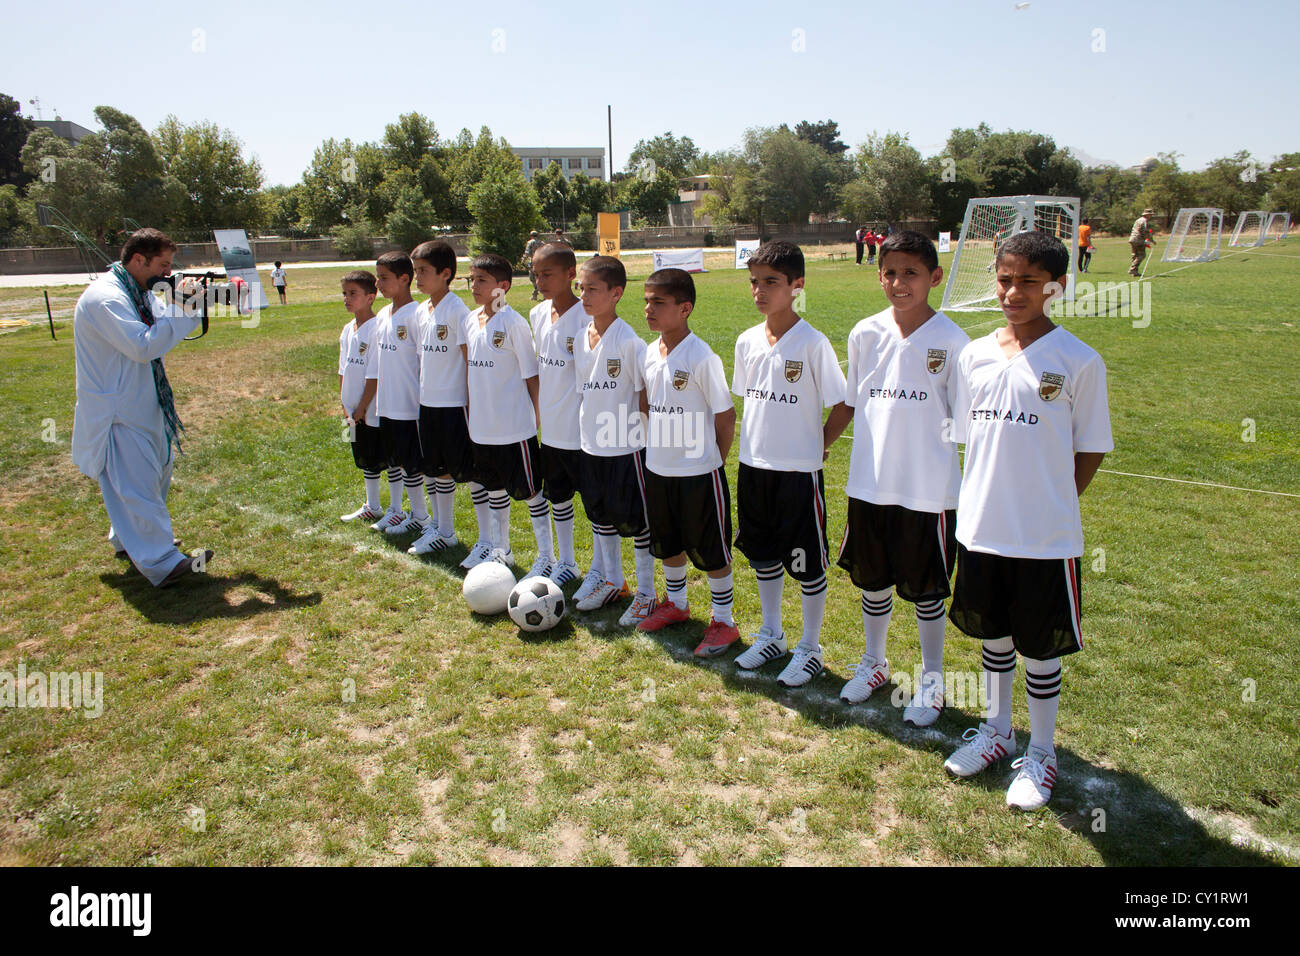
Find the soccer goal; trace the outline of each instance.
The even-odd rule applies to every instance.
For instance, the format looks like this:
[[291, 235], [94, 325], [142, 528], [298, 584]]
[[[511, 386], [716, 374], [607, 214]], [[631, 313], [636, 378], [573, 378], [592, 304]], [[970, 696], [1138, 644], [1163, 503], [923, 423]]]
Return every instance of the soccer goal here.
[[1230, 247], [1245, 247], [1262, 245], [1266, 240], [1266, 222], [1269, 214], [1261, 209], [1253, 211], [1244, 211], [1240, 213], [1229, 242]]
[[1073, 301], [1078, 254], [1078, 230], [1080, 202], [1078, 198], [1029, 195], [972, 199], [968, 201], [961, 231], [945, 288], [941, 306], [944, 311], [973, 311], [997, 308], [994, 265], [997, 252], [1005, 240], [1018, 233], [1037, 230], [1054, 235], [1062, 241], [1069, 252], [1069, 272], [1064, 298]]
[[1162, 257], [1163, 262], [1204, 262], [1218, 259], [1220, 253], [1223, 212], [1221, 208], [1200, 207], [1179, 209]]
[[1289, 232], [1290, 220], [1290, 214], [1285, 212], [1274, 212], [1269, 214], [1264, 229], [1266, 241], [1274, 241], [1286, 238]]

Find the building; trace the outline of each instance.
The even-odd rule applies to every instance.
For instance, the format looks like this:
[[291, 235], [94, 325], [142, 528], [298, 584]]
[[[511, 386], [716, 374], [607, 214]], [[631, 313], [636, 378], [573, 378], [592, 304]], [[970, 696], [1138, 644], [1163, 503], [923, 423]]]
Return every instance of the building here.
[[35, 120], [31, 121], [34, 127], [48, 129], [61, 138], [75, 145], [87, 136], [91, 135], [93, 131], [70, 121], [65, 121], [57, 117], [53, 121]]
[[712, 188], [711, 181], [715, 178], [711, 173], [682, 177], [679, 181], [678, 201], [670, 203], [668, 211], [669, 224], [685, 226], [712, 226], [711, 218], [699, 212], [700, 202]]
[[609, 180], [604, 147], [543, 147], [538, 148], [512, 148], [513, 153], [520, 159], [525, 178], [531, 181], [536, 173], [546, 168], [552, 162], [558, 163], [567, 180], [580, 173], [597, 180]]

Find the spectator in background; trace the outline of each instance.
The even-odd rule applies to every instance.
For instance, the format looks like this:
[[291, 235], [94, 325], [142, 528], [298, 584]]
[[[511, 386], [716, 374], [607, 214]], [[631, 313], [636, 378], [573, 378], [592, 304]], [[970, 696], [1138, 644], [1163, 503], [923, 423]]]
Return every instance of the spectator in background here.
[[874, 264], [876, 255], [876, 246], [879, 238], [872, 228], [867, 228], [864, 238], [867, 246], [868, 258], [868, 264]]
[[529, 277], [533, 288], [529, 301], [536, 301], [539, 297], [536, 280], [536, 276], [533, 266], [533, 257], [535, 252], [544, 244], [537, 231], [533, 229], [530, 233], [530, 238], [524, 250], [524, 259], [527, 264]]
[[861, 265], [863, 257], [865, 238], [867, 231], [865, 227], [860, 226], [855, 233], [855, 244], [856, 264]]
[[1146, 255], [1147, 250], [1153, 243], [1153, 237], [1149, 222], [1154, 213], [1153, 209], [1149, 208], [1144, 209], [1141, 216], [1135, 220], [1130, 235], [1131, 259], [1129, 274], [1135, 277], [1139, 276], [1139, 270]]
[[1083, 217], [1078, 230], [1078, 252], [1079, 256], [1078, 265], [1079, 273], [1087, 273], [1093, 251], [1090, 240], [1092, 228], [1087, 217]]
[[286, 293], [287, 277], [280, 261], [276, 261], [271, 275], [272, 283], [278, 292], [280, 304], [283, 305], [287, 304]]

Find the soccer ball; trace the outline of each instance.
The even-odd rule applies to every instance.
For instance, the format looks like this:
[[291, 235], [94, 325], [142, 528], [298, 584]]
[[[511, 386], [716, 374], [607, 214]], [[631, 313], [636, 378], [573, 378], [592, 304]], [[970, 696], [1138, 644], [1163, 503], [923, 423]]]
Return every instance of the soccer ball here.
[[496, 561], [486, 561], [471, 569], [466, 575], [462, 588], [466, 602], [472, 611], [486, 615], [499, 614], [507, 609], [507, 601], [512, 595], [512, 590], [515, 586], [515, 577], [506, 566]]
[[507, 608], [509, 616], [523, 630], [533, 632], [547, 630], [555, 626], [565, 615], [565, 597], [559, 586], [546, 577], [534, 576], [519, 582], [509, 594]]

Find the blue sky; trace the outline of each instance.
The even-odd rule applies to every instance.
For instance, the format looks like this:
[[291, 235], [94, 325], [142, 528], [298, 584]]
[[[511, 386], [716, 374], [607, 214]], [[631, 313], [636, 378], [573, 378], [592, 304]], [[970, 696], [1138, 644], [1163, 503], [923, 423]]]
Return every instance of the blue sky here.
[[517, 146], [581, 146], [606, 144], [606, 103], [613, 105], [615, 169], [621, 169], [636, 140], [670, 130], [711, 151], [736, 145], [746, 127], [830, 118], [839, 122], [844, 140], [855, 146], [872, 131], [905, 131], [924, 156], [940, 152], [950, 128], [987, 122], [995, 129], [1034, 129], [1092, 157], [1129, 165], [1162, 150], [1178, 151], [1189, 169], [1244, 148], [1265, 162], [1280, 152], [1300, 151], [1300, 78], [1289, 47], [1300, 34], [1300, 6], [1280, 0], [1148, 2], [1033, 0], [1019, 11], [1012, 0], [973, 0], [791, 4], [787, 2], [582, 4], [388, 2], [377, 4], [278, 1], [180, 7], [121, 6], [106, 16], [103, 2], [48, 2], [9, 9], [0, 91], [26, 102], [37, 96], [46, 112], [95, 128], [92, 109], [101, 103], [124, 109], [152, 130], [167, 113], [229, 127], [262, 162], [268, 184], [296, 182], [323, 138], [378, 139], [386, 123], [413, 109], [431, 117], [444, 135], [485, 124]]

